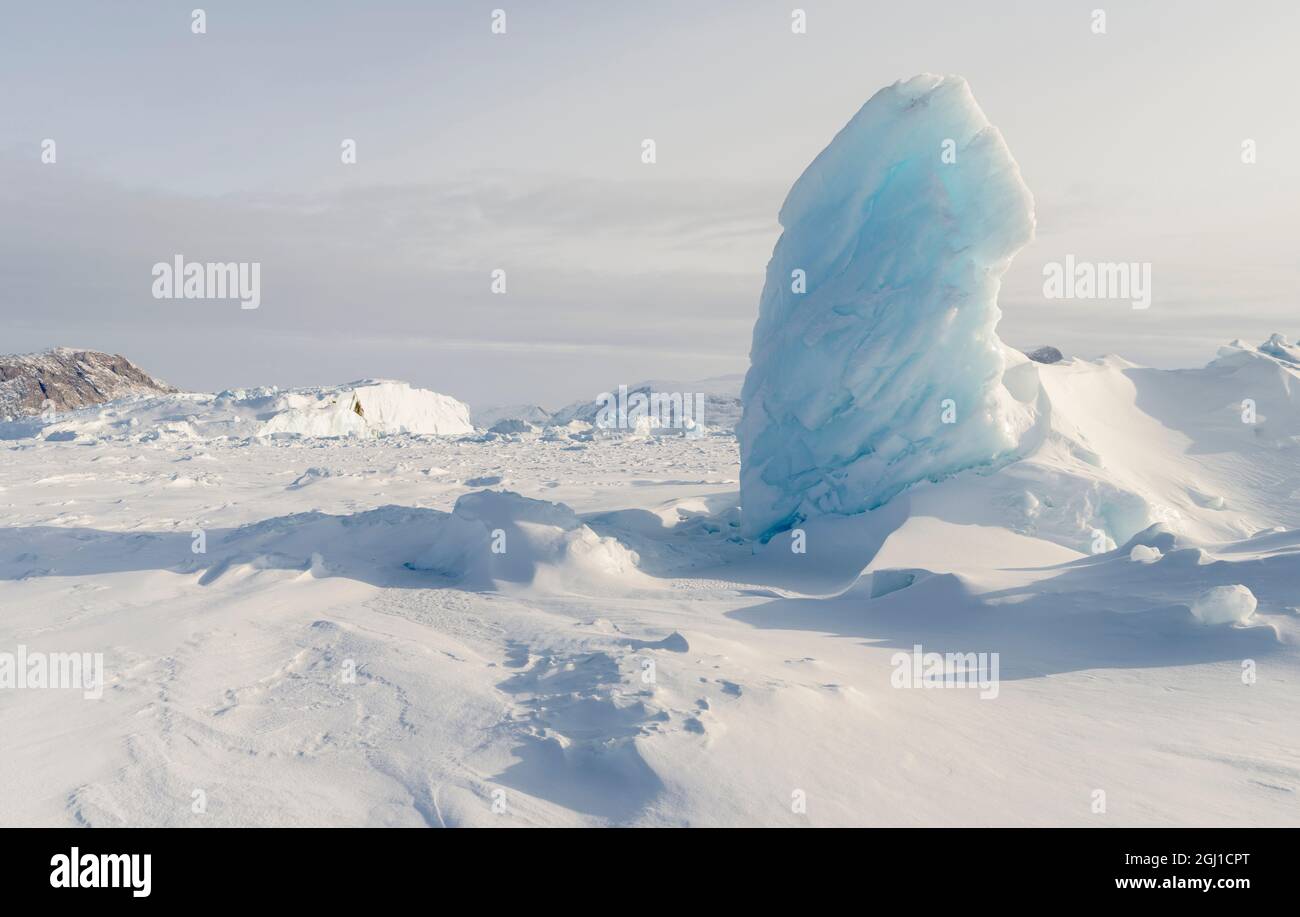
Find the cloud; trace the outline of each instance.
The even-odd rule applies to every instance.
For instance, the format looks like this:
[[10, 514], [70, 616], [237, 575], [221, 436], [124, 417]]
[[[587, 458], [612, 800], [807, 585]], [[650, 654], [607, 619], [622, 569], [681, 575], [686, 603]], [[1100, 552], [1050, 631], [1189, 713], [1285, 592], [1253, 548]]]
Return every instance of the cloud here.
[[[666, 353], [686, 359], [740, 360], [746, 352], [762, 270], [776, 234], [774, 188], [667, 181], [652, 185], [557, 176], [480, 176], [454, 182], [342, 188], [314, 193], [191, 196], [127, 187], [60, 165], [46, 166], [5, 159], [0, 161], [0, 268], [12, 307], [10, 327], [34, 346], [72, 341], [94, 348], [106, 328], [135, 330], [141, 347], [162, 348], [169, 328], [174, 347], [192, 351], [196, 329], [204, 329], [210, 340], [272, 335], [308, 342], [331, 334], [355, 348], [412, 347], [515, 355], [513, 383], [523, 391], [531, 384], [528, 354], [581, 354], [587, 347], [638, 355], [649, 369], [658, 369]], [[154, 300], [151, 266], [178, 253], [190, 261], [260, 261], [263, 306], [246, 313], [231, 301]], [[265, 376], [296, 383], [314, 374], [319, 364], [308, 346], [268, 354]], [[224, 385], [229, 356], [196, 354], [178, 384]], [[507, 295], [490, 292], [491, 271], [507, 270]], [[128, 355], [149, 365], [169, 361], [132, 347]]]

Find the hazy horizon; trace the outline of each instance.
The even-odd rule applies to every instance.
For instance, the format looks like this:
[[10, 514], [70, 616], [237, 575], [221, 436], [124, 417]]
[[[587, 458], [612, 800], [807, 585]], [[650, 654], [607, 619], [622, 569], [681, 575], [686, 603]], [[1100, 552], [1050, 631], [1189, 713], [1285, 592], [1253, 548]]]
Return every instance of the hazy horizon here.
[[[1276, 1], [1226, 12], [1216, 3], [1109, 7], [1106, 34], [1093, 34], [1089, 10], [1024, 3], [933, 3], [881, 10], [806, 1], [807, 34], [792, 34], [788, 3], [676, 4], [613, 10], [585, 3], [506, 7], [507, 34], [491, 34], [491, 6], [227, 3], [207, 10], [206, 34], [192, 34], [189, 6], [147, 1], [122, 8], [80, 4], [14, 10], [1, 42], [0, 223], [7, 353], [70, 345], [118, 353], [186, 390], [326, 384], [367, 377], [399, 378], [481, 405], [528, 401], [554, 407], [624, 382], [653, 378], [691, 380], [743, 371], [781, 200], [804, 168], [876, 90], [922, 71], [961, 73], [1008, 144], [1036, 200], [1038, 239], [1018, 255], [1003, 281], [1001, 338], [1014, 347], [1049, 344], [1086, 359], [1110, 352], [1152, 366], [1203, 366], [1227, 340], [1299, 333], [1295, 243], [1300, 223], [1300, 125], [1287, 116], [1290, 25], [1300, 24], [1300, 10]], [[262, 264], [261, 308], [245, 311], [229, 301], [156, 300], [150, 294], [151, 266], [178, 253], [193, 261], [248, 261]], [[1113, 302], [1046, 300], [1042, 266], [1070, 255], [1098, 261], [1151, 262], [1155, 297], [1148, 311]], [[507, 271], [508, 293], [490, 293], [491, 271]], [[43, 139], [57, 141], [57, 163], [41, 163]], [[641, 163], [642, 139], [656, 140], [657, 162]], [[356, 164], [340, 162], [343, 140], [356, 140]], [[1259, 147], [1255, 164], [1240, 161], [1245, 138]]]

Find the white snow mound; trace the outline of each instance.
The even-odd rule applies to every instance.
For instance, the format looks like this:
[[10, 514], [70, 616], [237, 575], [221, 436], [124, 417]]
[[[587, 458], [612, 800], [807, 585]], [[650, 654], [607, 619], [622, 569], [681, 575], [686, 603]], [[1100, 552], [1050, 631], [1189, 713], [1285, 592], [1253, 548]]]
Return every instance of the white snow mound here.
[[464, 586], [487, 589], [504, 583], [529, 584], [534, 587], [581, 591], [584, 583], [596, 583], [606, 590], [618, 579], [637, 584], [644, 578], [637, 568], [638, 556], [613, 538], [597, 536], [567, 505], [528, 498], [509, 491], [478, 491], [461, 496], [431, 544], [422, 567], [459, 579]]
[[1132, 547], [1129, 557], [1131, 561], [1141, 563], [1154, 563], [1161, 559], [1163, 555], [1159, 549], [1148, 545], [1137, 544]]
[[1212, 587], [1201, 594], [1191, 605], [1192, 614], [1204, 624], [1213, 625], [1245, 623], [1255, 612], [1257, 605], [1256, 597], [1248, 587], [1238, 584]]

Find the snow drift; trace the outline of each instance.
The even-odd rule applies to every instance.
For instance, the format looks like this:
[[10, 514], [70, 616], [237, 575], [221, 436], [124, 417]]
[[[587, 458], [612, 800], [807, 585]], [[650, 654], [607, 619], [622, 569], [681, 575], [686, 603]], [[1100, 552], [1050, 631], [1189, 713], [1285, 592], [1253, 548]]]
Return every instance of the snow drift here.
[[1032, 199], [1000, 134], [990, 126], [962, 78], [926, 74], [876, 92], [798, 179], [779, 213], [783, 232], [769, 264], [743, 392], [744, 412], [738, 431], [742, 452], [742, 498], [747, 535], [764, 537], [814, 515], [861, 512], [881, 504], [912, 483], [995, 461], [1016, 448], [1019, 430], [1031, 421], [1001, 385], [1007, 351], [994, 333], [1000, 277], [1016, 252], [1031, 239], [1034, 226]]

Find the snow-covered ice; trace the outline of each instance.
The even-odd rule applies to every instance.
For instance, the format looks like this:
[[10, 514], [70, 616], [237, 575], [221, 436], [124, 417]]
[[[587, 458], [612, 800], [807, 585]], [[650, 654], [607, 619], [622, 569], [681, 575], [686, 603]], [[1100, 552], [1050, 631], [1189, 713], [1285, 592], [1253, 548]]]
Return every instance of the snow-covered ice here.
[[[1300, 632], [1300, 448], [1290, 396], [1300, 379], [1288, 364], [1252, 348], [1234, 349], [1202, 370], [1153, 371], [1112, 359], [1037, 366], [1037, 382], [1054, 407], [1041, 448], [992, 474], [960, 474], [912, 486], [872, 513], [809, 519], [802, 554], [786, 532], [764, 544], [741, 536], [736, 439], [528, 433], [507, 437], [395, 435], [358, 437], [179, 435], [150, 399], [109, 405], [115, 421], [68, 439], [8, 433], [0, 441], [0, 650], [103, 651], [108, 682], [101, 701], [58, 690], [0, 691], [0, 731], [21, 737], [0, 760], [0, 821], [7, 824], [735, 825], [1102, 824], [1298, 824]], [[897, 690], [892, 659], [919, 644], [926, 652], [999, 652], [1001, 685], [994, 700], [966, 690]], [[1242, 585], [1257, 598], [1255, 614], [1236, 627], [1204, 626], [1192, 609], [1212, 589]], [[229, 408], [214, 400], [189, 404], [193, 430], [216, 430]], [[1242, 424], [1239, 398], [1248, 390], [1259, 402], [1258, 424]], [[1091, 811], [1095, 788], [1107, 790], [1107, 814]], [[1129, 559], [1139, 545], [1161, 554], [1146, 564]], [[192, 811], [194, 790], [204, 790], [206, 812]]]

